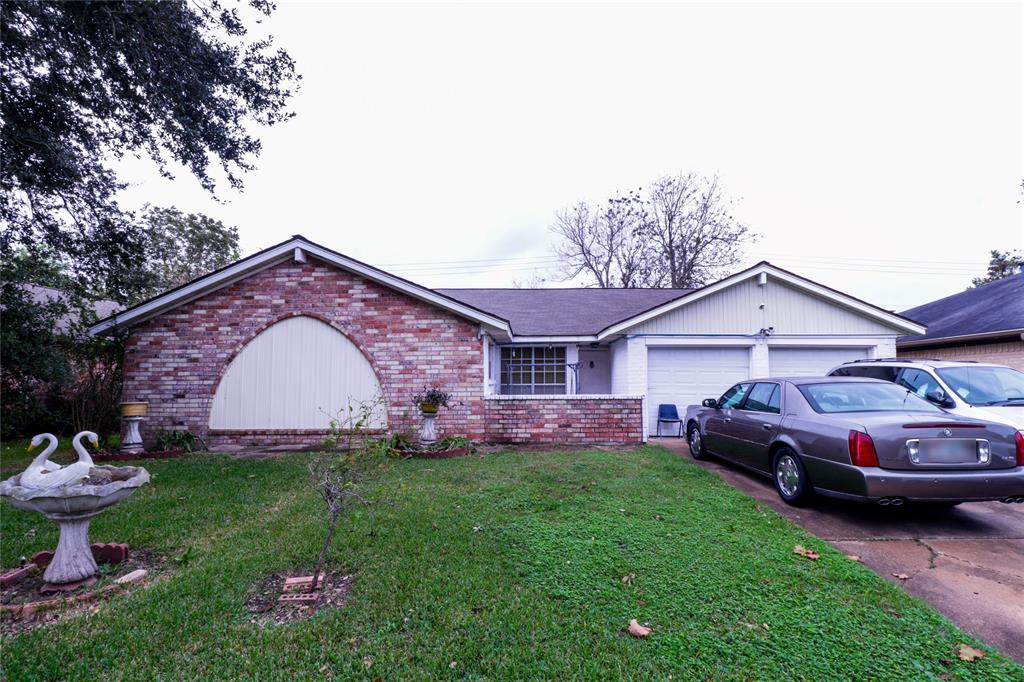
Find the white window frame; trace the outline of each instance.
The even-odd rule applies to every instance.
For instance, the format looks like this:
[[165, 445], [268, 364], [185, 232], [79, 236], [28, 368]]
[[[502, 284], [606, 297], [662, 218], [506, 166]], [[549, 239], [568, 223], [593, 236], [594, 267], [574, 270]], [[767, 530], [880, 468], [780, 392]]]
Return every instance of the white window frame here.
[[[568, 352], [566, 346], [530, 345], [505, 345], [500, 347], [498, 375], [498, 390], [501, 395], [567, 395], [569, 388], [569, 368], [567, 362]], [[529, 368], [530, 382], [511, 383], [512, 373], [511, 368], [514, 358], [510, 357], [516, 350], [529, 352], [528, 363], [524, 357], [515, 366], [521, 370]], [[562, 374], [562, 381], [558, 383], [548, 383], [538, 380], [538, 374], [548, 373], [552, 371]], [[553, 351], [555, 356], [561, 352], [562, 358], [555, 357], [549, 360], [542, 356], [547, 351]], [[550, 389], [561, 389], [556, 391], [544, 390], [538, 392], [537, 388]], [[538, 350], [542, 355], [538, 361]], [[520, 390], [512, 391], [513, 387]]]

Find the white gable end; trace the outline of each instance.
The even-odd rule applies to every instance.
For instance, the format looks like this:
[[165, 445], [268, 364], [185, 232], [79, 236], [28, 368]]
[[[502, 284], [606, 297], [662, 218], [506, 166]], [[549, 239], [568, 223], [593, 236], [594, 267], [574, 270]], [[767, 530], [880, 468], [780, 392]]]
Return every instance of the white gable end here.
[[834, 300], [828, 300], [793, 286], [768, 273], [765, 284], [759, 285], [759, 275], [753, 275], [721, 290], [628, 328], [625, 334], [674, 334], [753, 335], [763, 328], [774, 327], [775, 335], [892, 335], [902, 333], [900, 330], [846, 307]]

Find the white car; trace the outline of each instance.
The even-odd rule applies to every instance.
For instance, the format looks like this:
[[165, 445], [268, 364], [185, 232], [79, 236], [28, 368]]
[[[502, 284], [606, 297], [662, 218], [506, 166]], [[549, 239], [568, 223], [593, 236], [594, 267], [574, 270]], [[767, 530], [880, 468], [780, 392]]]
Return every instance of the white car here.
[[867, 377], [894, 382], [954, 414], [1000, 423], [1024, 429], [1024, 372], [1001, 365], [969, 361], [923, 360], [907, 359], [884, 359], [880, 360], [862, 360], [845, 363], [831, 370], [829, 376]]

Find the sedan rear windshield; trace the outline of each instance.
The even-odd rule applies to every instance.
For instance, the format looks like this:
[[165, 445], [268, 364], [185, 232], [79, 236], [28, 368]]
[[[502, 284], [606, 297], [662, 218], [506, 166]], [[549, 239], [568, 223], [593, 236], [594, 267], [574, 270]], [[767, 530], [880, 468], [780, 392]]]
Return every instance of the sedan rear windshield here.
[[938, 369], [937, 372], [954, 392], [971, 405], [989, 405], [1012, 404], [1024, 405], [1024, 373], [1007, 367], [989, 366], [961, 366]]
[[800, 385], [798, 388], [814, 410], [819, 413], [874, 412], [919, 412], [942, 413], [940, 409], [900, 386], [887, 383], [854, 383], [828, 383]]

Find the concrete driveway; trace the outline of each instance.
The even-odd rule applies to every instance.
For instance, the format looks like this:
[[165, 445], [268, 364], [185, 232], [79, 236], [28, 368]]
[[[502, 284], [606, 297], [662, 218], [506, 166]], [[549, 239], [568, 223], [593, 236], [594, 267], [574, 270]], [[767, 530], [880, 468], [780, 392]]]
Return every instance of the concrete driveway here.
[[[909, 505], [894, 508], [850, 503], [820, 498], [810, 507], [794, 508], [782, 503], [770, 480], [719, 460], [697, 463], [712, 471], [739, 490], [760, 501], [831, 544], [845, 554], [859, 556], [862, 563], [931, 605], [965, 630], [1024, 664], [1024, 506], [998, 503], [966, 503], [947, 511]], [[650, 439], [689, 459], [689, 449], [683, 439]]]

